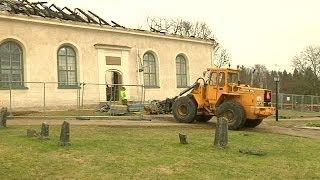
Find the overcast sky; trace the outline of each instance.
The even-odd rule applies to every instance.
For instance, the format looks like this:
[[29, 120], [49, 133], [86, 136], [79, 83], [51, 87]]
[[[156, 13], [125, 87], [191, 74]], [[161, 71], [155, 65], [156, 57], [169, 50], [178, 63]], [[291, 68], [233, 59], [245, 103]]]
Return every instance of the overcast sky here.
[[320, 0], [198, 0], [194, 1], [180, 0], [49, 0], [48, 2], [61, 6], [79, 7], [88, 10], [92, 10], [105, 19], [117, 21], [118, 23], [128, 27], [137, 27], [146, 25], [146, 19], [148, 16], [177, 17], [194, 21], [204, 21], [211, 26], [217, 39], [232, 55], [233, 66], [242, 65], [264, 64], [275, 70], [290, 69], [292, 57], [303, 49], [307, 45], [320, 45]]

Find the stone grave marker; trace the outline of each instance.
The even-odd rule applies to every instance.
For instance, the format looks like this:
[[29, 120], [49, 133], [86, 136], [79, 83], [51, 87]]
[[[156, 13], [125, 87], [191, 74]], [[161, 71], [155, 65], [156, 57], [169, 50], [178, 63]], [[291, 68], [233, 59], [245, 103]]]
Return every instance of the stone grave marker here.
[[215, 131], [214, 146], [221, 148], [226, 148], [228, 144], [228, 122], [226, 118], [224, 117], [219, 117], [217, 121], [217, 126]]
[[60, 139], [60, 145], [63, 146], [71, 145], [70, 140], [70, 124], [68, 122], [64, 121], [61, 128]]

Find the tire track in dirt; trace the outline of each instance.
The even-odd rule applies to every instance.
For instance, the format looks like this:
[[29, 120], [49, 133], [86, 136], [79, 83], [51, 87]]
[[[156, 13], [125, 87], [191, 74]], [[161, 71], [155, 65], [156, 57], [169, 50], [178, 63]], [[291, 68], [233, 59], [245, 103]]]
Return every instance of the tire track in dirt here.
[[[66, 120], [72, 125], [95, 125], [100, 126], [123, 127], [175, 127], [196, 128], [200, 128], [211, 129], [215, 128], [215, 122], [216, 121], [212, 120], [208, 123], [201, 123], [189, 124], [177, 123], [171, 118], [159, 119], [158, 118], [153, 120]], [[242, 131], [258, 132], [279, 134], [283, 134], [293, 136], [309, 138], [316, 139], [320, 139], [320, 131], [318, 130], [307, 129], [293, 128], [282, 127], [270, 125], [266, 122], [263, 122], [261, 125], [255, 128], [247, 129], [243, 129]], [[13, 120], [8, 120], [7, 125], [10, 126], [18, 126], [23, 125], [30, 126], [41, 125], [42, 122], [47, 122], [51, 125], [61, 125], [64, 120], [59, 120], [55, 119], [51, 120], [38, 119], [34, 120], [30, 119], [15, 119]]]

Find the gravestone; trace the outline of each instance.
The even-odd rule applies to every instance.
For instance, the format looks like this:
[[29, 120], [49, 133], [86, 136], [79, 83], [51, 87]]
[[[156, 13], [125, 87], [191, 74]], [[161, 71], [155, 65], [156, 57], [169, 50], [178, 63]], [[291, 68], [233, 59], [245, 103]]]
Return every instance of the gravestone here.
[[65, 146], [70, 145], [70, 124], [68, 122], [64, 121], [61, 128], [60, 139], [60, 144], [61, 146]]
[[220, 117], [219, 119], [218, 117], [216, 131], [215, 130], [214, 146], [221, 148], [226, 148], [228, 144], [228, 122], [226, 118], [224, 117]]
[[182, 144], [188, 144], [187, 135], [186, 135], [179, 133], [179, 137], [181, 145]]
[[38, 134], [35, 129], [27, 129], [27, 136], [30, 137], [37, 137], [38, 135]]
[[7, 119], [9, 115], [9, 111], [8, 113], [7, 108], [3, 107], [5, 108], [1, 108], [0, 113], [0, 128], [3, 127], [7, 127], [6, 124]]
[[49, 123], [48, 125], [45, 121], [44, 123], [42, 123], [41, 129], [41, 133], [40, 134], [42, 139], [49, 139]]

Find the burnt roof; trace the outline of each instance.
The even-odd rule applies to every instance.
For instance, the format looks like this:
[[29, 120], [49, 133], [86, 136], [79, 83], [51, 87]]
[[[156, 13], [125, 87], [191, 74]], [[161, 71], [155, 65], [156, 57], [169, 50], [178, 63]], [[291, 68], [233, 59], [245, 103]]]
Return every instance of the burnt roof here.
[[[85, 11], [79, 8], [76, 8], [73, 10], [67, 7], [61, 8], [54, 4], [48, 4], [48, 2], [41, 1], [37, 2], [33, 2], [26, 0], [0, 0], [0, 11], [8, 12], [12, 14], [20, 14], [28, 16], [35, 16], [52, 19], [56, 19], [83, 23], [101, 25], [99, 26], [117, 27], [115, 28], [129, 29], [112, 20], [108, 21], [105, 20], [93, 12], [91, 11]], [[215, 42], [215, 39], [206, 39], [191, 37], [179, 36], [181, 37], [193, 39], [210, 41]], [[179, 35], [169, 34], [155, 30], [151, 28], [151, 32], [166, 35], [178, 36]], [[150, 32], [142, 29], [131, 29], [133, 30], [143, 32]]]
[[101, 26], [105, 25], [115, 27], [125, 28], [125, 27], [113, 21], [108, 22], [91, 11], [85, 11], [79, 8], [75, 8], [74, 11], [67, 7], [62, 7], [64, 8], [59, 7], [54, 4], [49, 4], [46, 2], [31, 2], [27, 0], [0, 0], [0, 11], [6, 11], [13, 14], [21, 14], [29, 16], [33, 15], [34, 16], [39, 16], [45, 18], [57, 19], [71, 21], [86, 23], [93, 24], [97, 24]]

